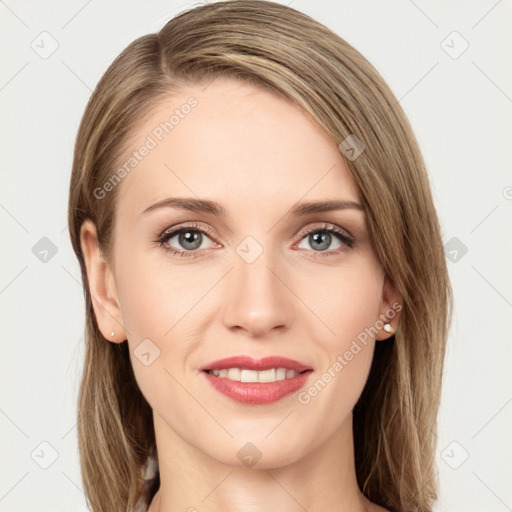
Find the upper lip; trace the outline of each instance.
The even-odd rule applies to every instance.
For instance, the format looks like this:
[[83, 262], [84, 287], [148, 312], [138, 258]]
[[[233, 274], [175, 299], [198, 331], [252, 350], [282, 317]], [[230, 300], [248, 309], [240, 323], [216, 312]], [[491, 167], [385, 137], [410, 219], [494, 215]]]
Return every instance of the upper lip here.
[[270, 356], [258, 359], [247, 356], [234, 356], [209, 363], [200, 368], [201, 371], [226, 369], [235, 368], [239, 368], [260, 371], [276, 368], [283, 368], [293, 370], [299, 373], [303, 372], [307, 370], [313, 370], [310, 366], [285, 357], [275, 356]]

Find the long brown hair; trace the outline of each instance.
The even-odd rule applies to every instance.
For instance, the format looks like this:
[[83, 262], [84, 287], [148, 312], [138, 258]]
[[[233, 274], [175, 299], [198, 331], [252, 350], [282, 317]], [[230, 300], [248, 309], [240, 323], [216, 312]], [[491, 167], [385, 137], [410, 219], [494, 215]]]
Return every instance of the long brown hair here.
[[436, 418], [439, 404], [445, 345], [451, 318], [452, 296], [439, 224], [423, 159], [414, 135], [400, 104], [375, 68], [346, 41], [310, 17], [286, 6], [262, 0], [233, 0], [204, 5], [185, 11], [169, 21], [158, 33], [137, 38], [116, 58], [99, 82], [86, 107], [76, 140], [69, 198], [69, 227], [72, 244], [81, 267], [86, 306], [85, 361], [78, 403], [78, 433], [81, 468], [86, 495], [94, 512], [126, 512], [146, 508], [158, 488], [158, 473], [152, 487], [144, 487], [143, 471], [150, 457], [157, 456], [151, 408], [139, 390], [131, 366], [127, 343], [117, 344], [107, 342], [100, 333], [94, 315], [80, 240], [80, 227], [87, 217], [95, 223], [103, 254], [110, 255], [117, 192], [121, 183], [103, 200], [94, 193], [112, 176], [131, 134], [151, 106], [189, 84], [206, 84], [220, 76], [244, 80], [294, 102], [302, 110], [313, 117], [338, 145], [351, 134], [364, 144], [364, 152], [355, 159], [345, 158], [348, 169], [359, 188], [374, 246], [384, 271], [404, 300], [399, 324], [393, 339], [377, 344], [368, 382], [354, 410], [354, 437], [357, 480], [362, 491], [370, 500], [394, 511], [431, 511], [437, 488], [435, 477]]

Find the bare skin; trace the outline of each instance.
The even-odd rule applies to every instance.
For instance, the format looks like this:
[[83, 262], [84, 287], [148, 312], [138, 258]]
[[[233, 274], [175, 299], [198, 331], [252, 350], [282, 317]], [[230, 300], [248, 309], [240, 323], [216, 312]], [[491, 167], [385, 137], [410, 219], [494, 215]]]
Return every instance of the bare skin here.
[[[391, 335], [380, 327], [341, 368], [333, 373], [333, 364], [350, 349], [359, 334], [386, 316], [401, 298], [385, 277], [370, 239], [364, 211], [350, 208], [295, 216], [288, 213], [296, 203], [333, 200], [360, 202], [360, 194], [335, 143], [313, 121], [292, 104], [258, 88], [231, 80], [217, 79], [206, 88], [195, 85], [164, 101], [136, 128], [131, 151], [140, 147], [158, 124], [193, 95], [198, 105], [172, 129], [119, 184], [112, 262], [107, 262], [98, 249], [95, 226], [88, 220], [82, 227], [81, 237], [96, 317], [103, 336], [113, 344], [128, 340], [133, 368], [139, 387], [153, 409], [161, 485], [150, 506], [149, 512], [194, 511], [264, 512], [385, 511], [362, 495], [357, 485], [353, 449], [352, 410], [366, 383], [376, 340], [386, 340]], [[258, 358], [274, 354], [301, 361], [313, 368], [306, 390], [331, 369], [331, 380], [304, 404], [295, 393], [267, 405], [241, 404], [217, 392], [199, 369], [211, 361], [236, 355]], [[219, 202], [227, 212], [224, 217], [165, 206], [143, 213], [148, 207], [168, 197], [201, 198]], [[202, 242], [192, 249], [176, 233], [161, 245], [155, 242], [163, 232], [175, 227], [188, 227]], [[161, 353], [146, 367], [133, 352], [147, 338]], [[311, 233], [326, 233], [325, 228], [338, 227], [354, 239], [353, 247], [331, 233], [322, 245]], [[262, 455], [251, 468], [244, 464], [237, 452], [251, 442]], [[260, 246], [263, 252], [250, 264], [237, 249], [248, 236], [258, 244], [240, 246], [254, 252]], [[164, 251], [164, 247], [189, 253], [189, 258]], [[399, 319], [398, 311], [389, 323], [395, 329]], [[203, 234], [190, 224], [210, 231]]]

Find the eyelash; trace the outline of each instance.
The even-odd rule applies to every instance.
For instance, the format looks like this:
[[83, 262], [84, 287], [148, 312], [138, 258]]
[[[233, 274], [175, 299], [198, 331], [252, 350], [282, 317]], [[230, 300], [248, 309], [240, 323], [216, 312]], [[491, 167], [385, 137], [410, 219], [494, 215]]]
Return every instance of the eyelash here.
[[[191, 225], [182, 226], [176, 229], [169, 231], [164, 231], [155, 242], [164, 249], [164, 251], [173, 255], [188, 258], [194, 258], [198, 256], [200, 251], [196, 249], [192, 251], [183, 251], [177, 250], [167, 245], [168, 240], [183, 232], [192, 231], [197, 231], [210, 237], [214, 236], [210, 229], [191, 222]], [[354, 245], [355, 241], [352, 237], [348, 235], [346, 231], [332, 224], [325, 223], [321, 226], [315, 226], [314, 228], [300, 234], [300, 242], [307, 236], [314, 233], [327, 233], [332, 234], [339, 240], [346, 245], [346, 248], [339, 248], [335, 250], [323, 251], [311, 251], [317, 254], [313, 257], [321, 257], [333, 255], [351, 249]]]

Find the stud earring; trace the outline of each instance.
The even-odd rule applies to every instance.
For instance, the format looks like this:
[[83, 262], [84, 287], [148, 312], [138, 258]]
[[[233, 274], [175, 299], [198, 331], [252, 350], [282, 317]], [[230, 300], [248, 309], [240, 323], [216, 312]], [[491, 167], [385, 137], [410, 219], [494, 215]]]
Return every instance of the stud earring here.
[[114, 337], [114, 334], [116, 333], [112, 332], [111, 335], [111, 337]]
[[386, 332], [390, 333], [394, 333], [393, 329], [389, 323], [385, 323], [387, 324], [384, 324], [383, 328]]

